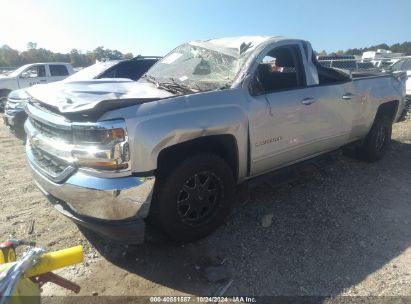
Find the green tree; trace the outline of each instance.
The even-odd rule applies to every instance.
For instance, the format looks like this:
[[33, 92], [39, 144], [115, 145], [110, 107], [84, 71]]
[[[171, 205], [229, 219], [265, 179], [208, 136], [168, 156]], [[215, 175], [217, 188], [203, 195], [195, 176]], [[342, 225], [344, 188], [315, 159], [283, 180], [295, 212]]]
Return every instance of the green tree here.
[[124, 59], [132, 59], [134, 57], [132, 53], [125, 53], [123, 56]]

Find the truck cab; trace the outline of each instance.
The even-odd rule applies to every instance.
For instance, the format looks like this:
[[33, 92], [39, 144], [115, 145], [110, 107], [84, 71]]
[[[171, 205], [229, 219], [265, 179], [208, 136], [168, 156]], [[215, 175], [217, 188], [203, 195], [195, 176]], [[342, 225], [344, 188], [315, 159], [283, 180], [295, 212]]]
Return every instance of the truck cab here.
[[4, 110], [5, 103], [8, 95], [11, 91], [32, 86], [38, 84], [43, 84], [62, 80], [74, 73], [72, 65], [68, 63], [58, 62], [54, 63], [34, 63], [25, 65], [17, 69], [6, 76], [0, 78], [0, 111]]

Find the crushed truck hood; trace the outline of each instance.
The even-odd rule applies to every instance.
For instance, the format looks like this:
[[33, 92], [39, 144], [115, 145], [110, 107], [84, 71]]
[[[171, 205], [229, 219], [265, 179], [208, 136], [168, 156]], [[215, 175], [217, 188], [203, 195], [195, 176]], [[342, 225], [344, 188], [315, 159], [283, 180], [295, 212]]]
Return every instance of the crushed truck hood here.
[[171, 93], [157, 88], [151, 83], [137, 82], [126, 79], [96, 79], [95, 80], [68, 82], [58, 82], [41, 85], [37, 85], [27, 89], [27, 93], [34, 99], [42, 103], [56, 108], [62, 113], [72, 113], [92, 110], [104, 101], [109, 101], [113, 104], [118, 102], [119, 105], [125, 101], [129, 104], [135, 101], [136, 103], [175, 96]]

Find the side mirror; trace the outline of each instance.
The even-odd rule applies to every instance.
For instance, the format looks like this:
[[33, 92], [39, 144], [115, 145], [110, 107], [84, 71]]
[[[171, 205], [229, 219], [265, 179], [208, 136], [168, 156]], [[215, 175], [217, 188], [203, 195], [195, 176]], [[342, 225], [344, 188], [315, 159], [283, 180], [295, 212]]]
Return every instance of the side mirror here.
[[252, 76], [254, 77], [250, 76], [247, 80], [247, 82], [246, 84], [248, 87], [249, 92], [251, 96], [258, 96], [264, 94], [264, 89], [257, 75]]
[[19, 77], [22, 78], [29, 78], [29, 73], [27, 72], [22, 72]]

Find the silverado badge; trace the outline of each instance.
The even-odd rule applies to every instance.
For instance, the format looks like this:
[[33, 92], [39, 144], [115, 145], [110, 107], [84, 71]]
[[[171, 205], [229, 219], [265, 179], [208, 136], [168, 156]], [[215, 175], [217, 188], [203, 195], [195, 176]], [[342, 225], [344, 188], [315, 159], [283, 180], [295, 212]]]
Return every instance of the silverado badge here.
[[256, 147], [264, 145], [275, 142], [282, 140], [282, 137], [280, 136], [278, 137], [265, 139], [261, 141], [255, 143], [255, 145]]

